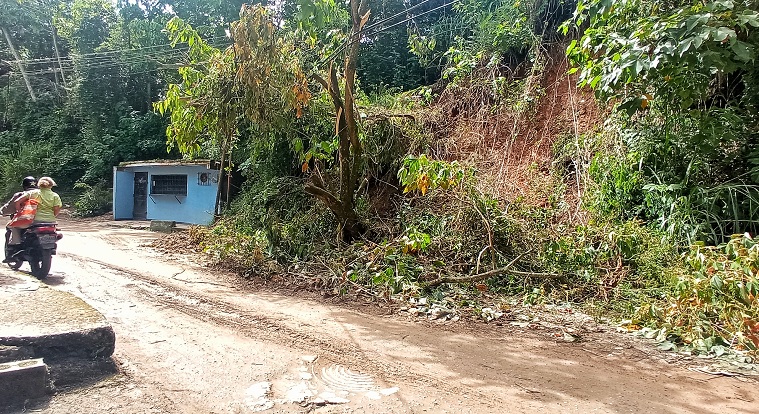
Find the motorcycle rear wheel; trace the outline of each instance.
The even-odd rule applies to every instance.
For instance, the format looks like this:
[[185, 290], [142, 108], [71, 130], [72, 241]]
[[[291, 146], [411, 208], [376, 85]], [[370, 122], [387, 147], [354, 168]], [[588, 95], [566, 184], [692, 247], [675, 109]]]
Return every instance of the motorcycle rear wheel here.
[[37, 258], [33, 258], [30, 262], [31, 271], [32, 275], [39, 279], [44, 279], [49, 273], [51, 266], [52, 256], [50, 251], [43, 251], [40, 257]]

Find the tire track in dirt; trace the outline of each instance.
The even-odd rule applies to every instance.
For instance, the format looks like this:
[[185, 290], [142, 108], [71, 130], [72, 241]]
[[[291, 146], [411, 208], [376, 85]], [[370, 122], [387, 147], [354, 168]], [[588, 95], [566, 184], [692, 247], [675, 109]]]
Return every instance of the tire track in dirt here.
[[504, 407], [505, 401], [495, 396], [471, 388], [452, 385], [449, 381], [414, 372], [416, 368], [409, 366], [402, 361], [392, 362], [382, 360], [382, 355], [372, 356], [363, 350], [357, 351], [352, 344], [338, 337], [324, 335], [320, 336], [309, 332], [296, 330], [279, 320], [237, 308], [225, 302], [165, 283], [157, 278], [100, 260], [63, 252], [60, 256], [84, 264], [96, 264], [104, 269], [140, 282], [145, 285], [135, 284], [128, 285], [142, 298], [152, 303], [161, 304], [198, 320], [232, 329], [251, 339], [273, 342], [307, 353], [311, 353], [332, 362], [367, 370], [387, 384], [395, 385], [399, 382], [418, 387], [429, 388], [448, 395], [460, 397], [475, 396], [478, 402], [491, 408]]

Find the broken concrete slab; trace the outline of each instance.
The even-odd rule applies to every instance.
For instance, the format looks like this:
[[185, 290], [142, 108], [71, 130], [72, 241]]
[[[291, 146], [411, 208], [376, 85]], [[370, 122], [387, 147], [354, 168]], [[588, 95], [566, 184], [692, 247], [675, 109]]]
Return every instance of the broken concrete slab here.
[[[99, 358], [112, 356], [115, 346], [115, 335], [113, 329], [99, 312], [77, 297], [69, 293], [50, 288], [41, 282], [37, 290], [0, 289], [0, 346], [23, 347], [35, 358], [63, 358], [68, 357]], [[22, 275], [10, 276], [5, 272], [5, 278], [12, 277], [23, 279]]]
[[48, 369], [43, 360], [38, 358], [29, 360], [17, 361], [0, 364], [0, 401], [2, 401], [4, 406], [30, 399], [39, 398], [44, 396], [50, 392], [48, 373]]

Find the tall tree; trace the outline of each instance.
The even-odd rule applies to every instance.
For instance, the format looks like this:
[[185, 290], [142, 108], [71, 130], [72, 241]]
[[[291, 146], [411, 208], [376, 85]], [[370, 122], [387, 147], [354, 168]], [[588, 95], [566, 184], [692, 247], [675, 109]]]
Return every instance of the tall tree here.
[[369, 18], [370, 14], [366, 0], [350, 0], [351, 29], [347, 42], [347, 49], [342, 73], [345, 84], [342, 93], [335, 65], [330, 64], [326, 79], [315, 74], [316, 79], [329, 94], [336, 112], [335, 130], [338, 137], [339, 178], [336, 191], [330, 189], [319, 174], [311, 174], [311, 182], [305, 188], [306, 192], [313, 195], [325, 203], [338, 220], [343, 241], [348, 242], [357, 238], [364, 232], [364, 226], [360, 223], [355, 207], [356, 191], [365, 166], [365, 160], [362, 143], [359, 138], [355, 96], [356, 92], [356, 71], [361, 41], [362, 31]]
[[[251, 139], [266, 140], [272, 130], [285, 126], [284, 119], [292, 119], [292, 109], [299, 116], [310, 96], [305, 77], [301, 71], [291, 38], [281, 36], [267, 10], [259, 5], [243, 7], [239, 21], [233, 23], [230, 30], [235, 39], [235, 46], [222, 50], [212, 47], [189, 24], [178, 18], [173, 19], [166, 25], [172, 42], [187, 44], [189, 48], [190, 62], [179, 69], [183, 82], [169, 85], [165, 100], [155, 103], [155, 108], [162, 114], [169, 114], [171, 122], [166, 131], [169, 142], [187, 155], [212, 154], [220, 157], [223, 173], [230, 171], [234, 148], [245, 129], [254, 129], [256, 134]], [[223, 180], [219, 180], [219, 195], [221, 186]], [[217, 204], [217, 214], [221, 206]]]

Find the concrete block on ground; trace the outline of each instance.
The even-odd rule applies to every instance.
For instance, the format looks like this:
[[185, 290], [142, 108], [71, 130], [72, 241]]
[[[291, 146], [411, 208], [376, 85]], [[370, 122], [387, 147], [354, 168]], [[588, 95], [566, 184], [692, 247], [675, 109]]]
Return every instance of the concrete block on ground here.
[[156, 232], [164, 232], [168, 233], [172, 232], [176, 225], [176, 221], [158, 220], [152, 220], [150, 223], [150, 230]]
[[33, 359], [29, 360], [17, 361], [0, 364], [0, 399], [1, 405], [8, 405], [29, 399], [39, 398], [45, 396], [49, 391], [48, 370], [47, 366], [42, 359]]

